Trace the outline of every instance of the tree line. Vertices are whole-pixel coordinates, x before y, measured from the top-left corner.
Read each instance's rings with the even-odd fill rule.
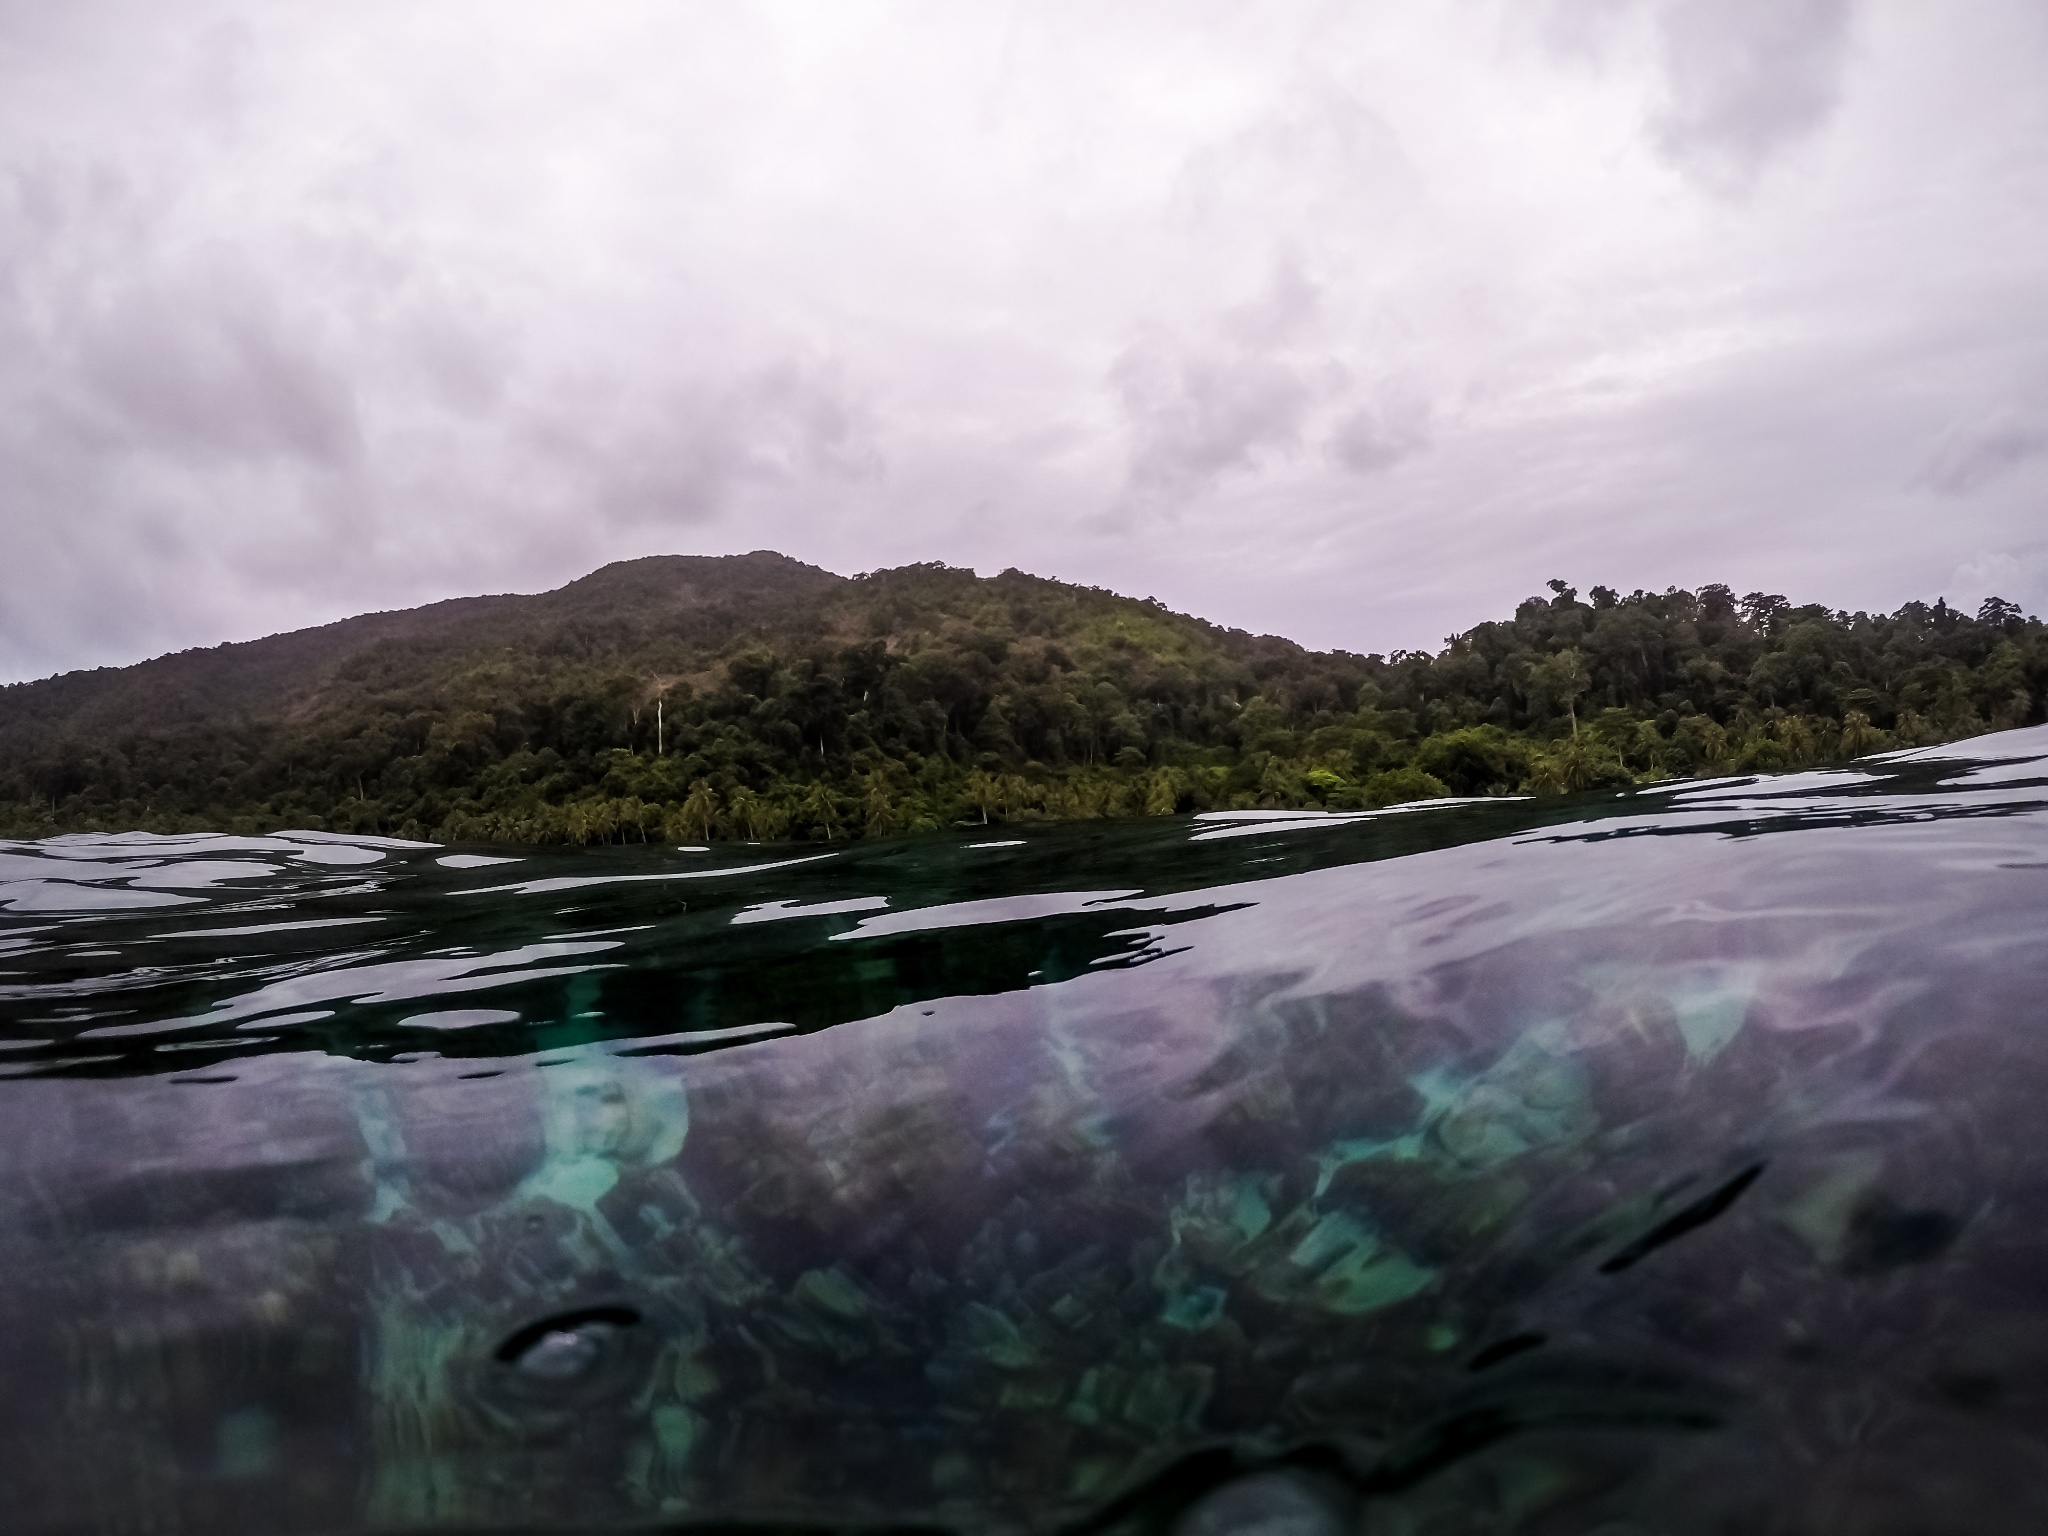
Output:
[[[1809,767],[2041,720],[2048,687],[2048,626],[1995,598],[1973,613],[1916,601],[1891,614],[1850,613],[1720,586],[1627,594],[1551,581],[1547,592],[1429,652],[1325,653],[1217,627],[1147,602],[1009,571],[995,577],[929,564],[843,578],[766,553],[720,560],[665,557],[609,567],[553,594],[476,600],[0,690],[0,830],[17,837],[86,830],[243,831],[304,827],[462,842],[572,843],[859,838],[971,825],[1248,808],[1368,808],[1425,798],[1615,789],[1667,778]]]

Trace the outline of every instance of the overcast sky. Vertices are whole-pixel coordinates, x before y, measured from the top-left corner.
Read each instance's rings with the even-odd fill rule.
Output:
[[[1559,577],[1625,589],[1720,581],[1853,608],[1997,594],[2048,610],[2048,3],[2038,0],[1405,0],[1394,3],[631,3],[0,0],[0,679],[30,677],[475,592],[544,590],[618,557],[774,548],[846,573],[924,559],[1098,583],[1228,623],[1360,651],[1433,646]]]

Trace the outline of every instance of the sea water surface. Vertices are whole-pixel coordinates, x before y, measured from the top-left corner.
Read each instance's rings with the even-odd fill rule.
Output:
[[[461,849],[336,835],[64,837],[0,850],[0,1527],[24,1533],[579,1531],[656,1528],[1227,1533],[2038,1532],[2048,1528],[2048,726],[1797,777],[1682,782],[1618,796],[980,829],[901,842],[585,850]]]

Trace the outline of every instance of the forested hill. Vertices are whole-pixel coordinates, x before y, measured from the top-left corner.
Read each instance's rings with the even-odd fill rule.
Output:
[[[1891,615],[1850,614],[1722,588],[1580,595],[1564,583],[1429,653],[1323,654],[1172,613],[1157,604],[1008,571],[993,578],[931,564],[844,578],[769,552],[733,557],[661,557],[616,564],[546,595],[473,598],[0,689],[0,832],[320,828],[446,840],[557,841],[871,836],[954,824],[1246,807],[1365,807],[1445,794],[1542,793],[1821,763],[2041,720],[2048,683],[2048,626],[1994,599],[1973,615],[1916,602]]]

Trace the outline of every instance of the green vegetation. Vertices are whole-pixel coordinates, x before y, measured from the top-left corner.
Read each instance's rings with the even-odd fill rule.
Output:
[[[2041,720],[2048,683],[2048,626],[1995,599],[1974,615],[1914,602],[1892,615],[1851,614],[1723,588],[1580,597],[1565,583],[1429,653],[1357,657],[1223,629],[1143,602],[1008,571],[991,579],[932,564],[843,578],[767,552],[728,558],[662,557],[614,565],[548,595],[473,599],[0,689],[0,832],[21,837],[82,830],[325,829],[465,841],[556,842],[865,837],[944,826],[1256,807],[1371,807],[1432,796],[1562,792],[1697,775],[1799,768]]]

